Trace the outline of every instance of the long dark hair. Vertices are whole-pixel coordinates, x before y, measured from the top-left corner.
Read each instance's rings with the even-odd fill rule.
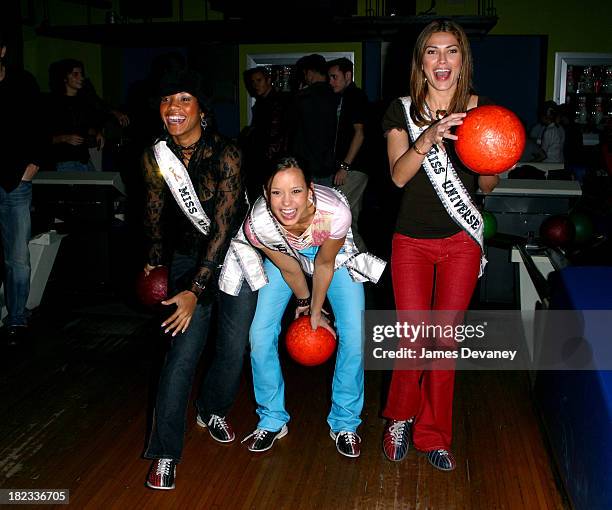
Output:
[[[423,126],[431,123],[425,108],[425,101],[428,85],[422,68],[424,55],[427,43],[432,34],[440,32],[446,32],[455,36],[462,56],[462,64],[456,90],[446,113],[465,112],[467,108],[472,88],[473,62],[469,42],[464,29],[452,20],[435,20],[425,27],[419,35],[415,44],[413,52],[411,72],[410,95],[412,100],[411,117],[418,126]]]
[[[68,75],[70,75],[75,68],[80,68],[85,77],[85,68],[83,62],[72,58],[68,58],[52,63],[49,68],[49,86],[50,90],[53,94],[62,95],[66,94],[66,79]]]

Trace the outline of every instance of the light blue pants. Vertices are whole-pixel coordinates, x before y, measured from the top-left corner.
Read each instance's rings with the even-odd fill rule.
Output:
[[[327,421],[333,432],[348,431],[355,432],[361,422],[360,415],[363,406],[364,392],[364,379],[362,333],[363,312],[365,307],[363,284],[354,282],[343,267],[335,272],[327,294],[335,316],[338,339],[337,355],[332,387],[332,405]],[[279,269],[267,259],[264,264],[270,282],[260,290],[255,315],[250,331],[251,359],[255,397],[258,405],[257,413],[260,419],[258,428],[277,432],[289,419],[289,415],[285,409],[284,394],[284,383],[278,353],[278,343],[282,317],[292,294]],[[318,248],[314,247],[300,251],[311,258],[315,258]]]

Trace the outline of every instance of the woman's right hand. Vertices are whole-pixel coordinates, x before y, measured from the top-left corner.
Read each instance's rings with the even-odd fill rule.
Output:
[[[419,150],[422,152],[428,152],[433,145],[437,145],[444,150],[443,140],[446,139],[456,140],[459,138],[451,132],[452,128],[462,124],[463,120],[466,116],[466,113],[454,113],[448,115],[432,125],[424,131],[417,142]]]
[[[64,143],[75,146],[82,145],[85,141],[84,137],[81,136],[77,134],[69,134],[65,135],[61,135],[60,140]]]

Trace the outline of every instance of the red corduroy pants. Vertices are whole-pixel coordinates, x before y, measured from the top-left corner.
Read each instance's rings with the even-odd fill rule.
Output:
[[[418,239],[395,233],[393,238],[391,264],[393,285],[398,318],[403,311],[438,310],[465,310],[468,306],[478,279],[481,252],[477,243],[463,231],[450,237],[437,239]],[[406,420],[414,417],[413,440],[415,448],[424,451],[439,449],[449,449],[452,438],[452,414],[454,383],[454,369],[449,369],[449,360],[442,364],[446,369],[436,369],[435,363],[427,369],[404,370],[394,369],[383,416],[397,420]]]

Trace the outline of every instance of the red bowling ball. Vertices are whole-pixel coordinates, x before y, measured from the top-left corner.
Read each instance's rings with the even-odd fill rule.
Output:
[[[547,218],[543,221],[540,227],[540,236],[542,240],[547,246],[554,247],[566,247],[573,243],[576,234],[575,227],[573,223],[567,215],[555,215]]]
[[[523,152],[525,144],[525,130],[519,118],[510,110],[501,106],[488,105],[478,107],[468,111],[462,125],[458,126],[455,132],[458,138],[455,142],[455,150],[462,163],[473,171],[480,174],[496,174],[504,172],[513,167],[519,160]]]
[[[167,298],[168,286],[168,269],[164,266],[158,266],[151,270],[147,277],[143,270],[138,276],[136,284],[136,294],[140,302],[146,306],[155,306]]]
[[[328,360],[333,353],[336,347],[336,341],[332,334],[325,328],[319,326],[315,331],[311,328],[309,316],[301,316],[292,322],[288,329],[286,336],[286,347],[289,354],[293,360],[305,366],[313,366],[321,364]]]

